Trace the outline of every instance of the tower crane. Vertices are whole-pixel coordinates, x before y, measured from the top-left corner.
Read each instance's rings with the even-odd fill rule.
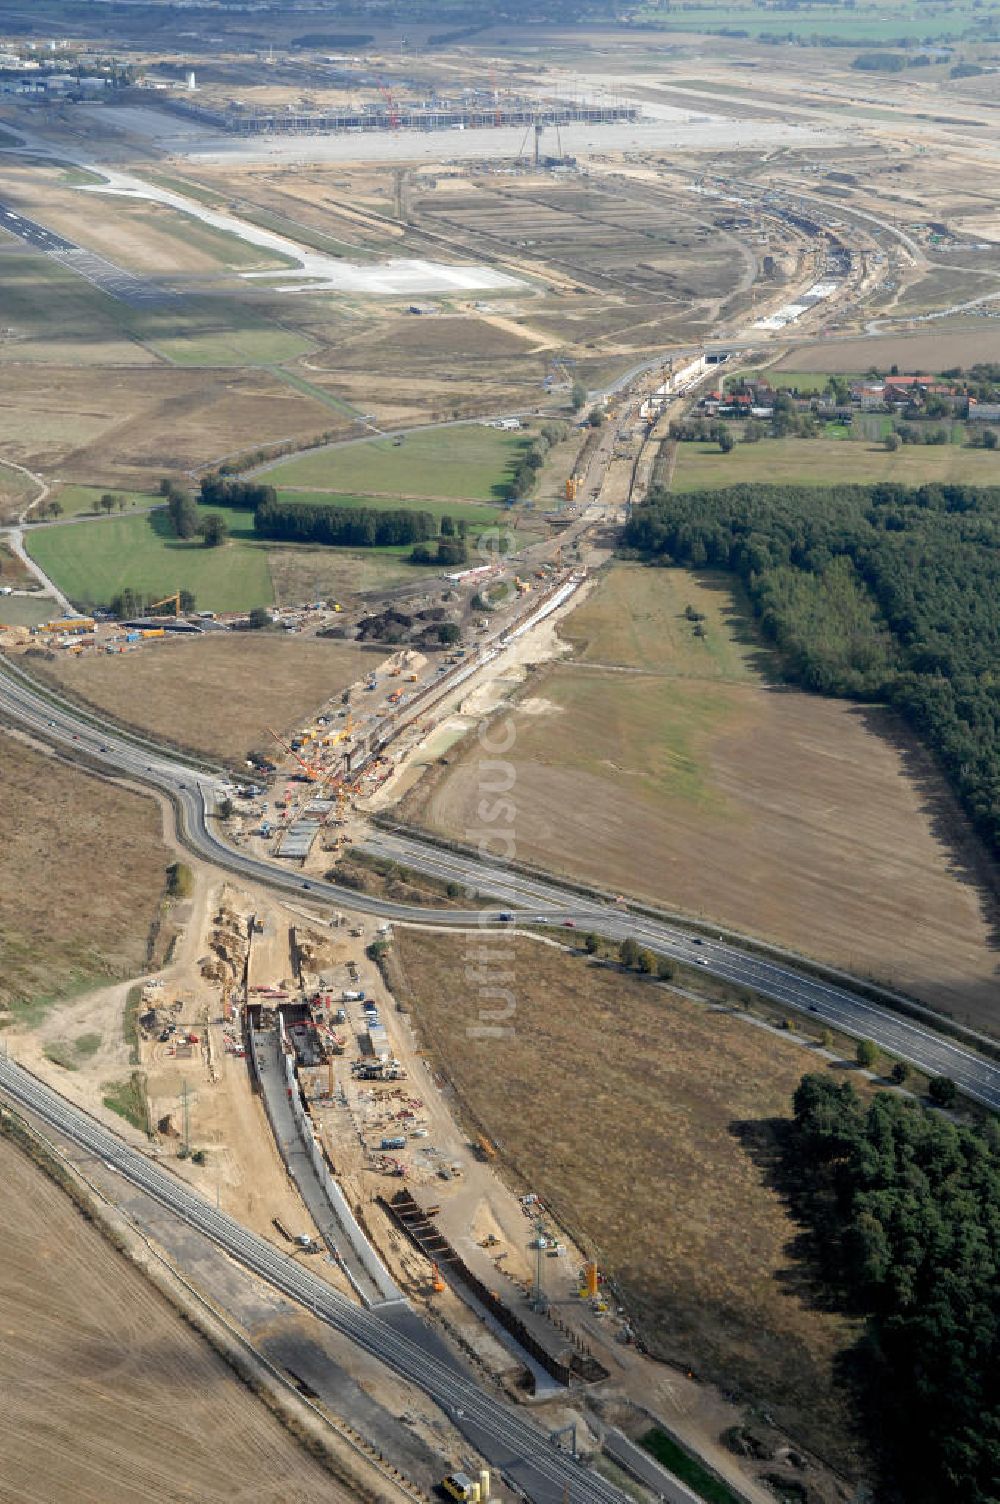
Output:
[[[378,87],[386,102],[390,129],[397,130],[400,126],[400,118],[397,104],[391,89],[387,83],[380,81]]]

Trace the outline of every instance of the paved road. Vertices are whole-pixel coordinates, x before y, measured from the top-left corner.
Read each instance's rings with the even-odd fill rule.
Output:
[[[930,1074],[951,1076],[968,1095],[994,1110],[1000,1110],[1000,1066],[926,1027],[862,997],[848,986],[812,978],[789,964],[759,957],[721,940],[697,940],[675,924],[634,914],[614,905],[584,898],[553,880],[528,878],[501,866],[450,853],[416,839],[372,833],[369,845],[411,866],[477,890],[495,893],[500,904],[527,911],[522,916],[537,925],[584,927],[618,940],[629,936],[658,953],[701,967],[728,982],[752,988],[773,1000],[856,1036],[865,1037]],[[503,923],[500,910],[434,910],[397,903],[284,870],[275,863],[225,844],[209,814],[216,788],[216,778],[147,741],[144,745],[105,724],[88,725],[74,707],[47,699],[8,662],[0,662],[0,716],[28,726],[47,741],[168,793],[175,800],[181,837],[203,859],[236,875],[321,904],[364,911],[392,921],[465,928]]]
[[[294,1116],[286,1084],[277,1030],[255,1031],[253,1039],[254,1055],[267,1112],[279,1152],[307,1208],[331,1253],[335,1256],[363,1302],[369,1307],[404,1298],[382,1265],[378,1279],[372,1277],[365,1255],[381,1264],[370,1244],[361,1250],[355,1248],[355,1238],[367,1244],[356,1223],[351,1227],[339,1216],[318,1175]]]
[[[658,954],[704,968],[710,973],[736,985],[744,986],[857,1037],[867,1038],[930,1074],[949,1074],[969,1095],[1000,1111],[1000,1066],[941,1035],[851,991],[848,986],[812,978],[791,965],[759,957],[725,941],[692,936],[679,925],[634,914],[613,905],[580,897],[555,881],[523,876],[503,866],[449,852],[423,840],[375,831],[365,839],[364,848],[446,881],[461,883],[469,891],[486,891],[520,911],[517,916],[535,924],[580,926],[620,940],[629,935]]]
[[[451,1416],[459,1430],[498,1469],[518,1482],[538,1504],[630,1504],[624,1495],[599,1476],[552,1445],[538,1427],[494,1393],[480,1388],[404,1302],[396,1313],[364,1311],[304,1267],[226,1215],[164,1167],[67,1102],[17,1064],[0,1056],[0,1089],[204,1235],[248,1269],[291,1298],[427,1394]]]

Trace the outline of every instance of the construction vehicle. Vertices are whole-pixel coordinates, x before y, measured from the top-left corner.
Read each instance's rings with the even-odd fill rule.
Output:
[[[151,612],[164,605],[173,605],[173,618],[178,619],[181,613],[181,594],[178,592],[173,595],[154,602],[149,605],[148,610]]]
[[[483,1134],[478,1134],[475,1143],[475,1149],[478,1157],[486,1161],[491,1161],[496,1159],[496,1151],[495,1147],[489,1139]]]
[[[303,771],[309,781],[318,782],[322,780],[323,774],[321,770],[306,762],[299,754],[293,744],[286,743],[275,729],[268,727],[269,733],[274,739],[287,753],[293,757]]]
[[[446,1495],[462,1504],[473,1504],[479,1497],[479,1484],[463,1472],[455,1472],[445,1476],[440,1485],[442,1490]]]

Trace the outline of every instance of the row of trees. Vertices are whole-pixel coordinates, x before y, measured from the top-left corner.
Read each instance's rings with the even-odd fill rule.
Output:
[[[118,620],[122,620],[154,614],[166,615],[171,608],[163,607],[157,612],[149,612],[150,603],[159,597],[144,593],[132,587],[125,586],[110,600],[109,609]],[[195,609],[196,601],[194,593],[183,589],[180,593],[180,609],[182,614],[190,613]]]
[[[439,531],[433,514],[410,508],[385,510],[295,503],[274,500],[259,504],[254,515],[254,529],[260,536],[288,542],[313,543],[362,548],[404,545],[434,539]]]
[[[539,473],[551,448],[565,437],[567,425],[556,422],[543,425],[536,437],[526,448],[517,466],[507,489],[507,499],[511,501],[532,495]]]
[[[216,547],[224,543],[229,535],[228,524],[223,516],[217,513],[202,514],[194,500],[189,493],[171,484],[166,492],[167,512],[172,530],[179,539],[189,540],[199,535],[207,547]]]
[[[468,550],[464,536],[449,536],[441,535],[434,546],[424,543],[415,545],[410,555],[410,562],[417,564],[434,564],[448,567],[452,567],[466,563],[468,559]]]
[[[199,490],[199,498],[202,505],[220,505],[254,512],[259,506],[276,502],[277,494],[274,487],[245,480],[227,478],[219,474],[208,474],[201,479]]]
[[[1000,1135],[992,1122],[982,1131],[959,1126],[909,1100],[882,1091],[864,1105],[850,1084],[819,1075],[806,1075],[794,1095],[794,1120],[783,1146],[784,1169],[797,1211],[812,1231],[811,1251],[827,1286],[840,1308],[868,1317],[869,1331],[861,1352],[869,1384],[863,1411],[888,1445],[887,1471],[900,1494],[913,1504],[996,1504],[1000,1471]]]
[[[815,691],[850,697],[883,699],[894,705],[937,756],[972,821],[997,854],[1000,849],[1000,489],[933,484],[915,489],[884,483],[871,487],[737,487],[693,494],[651,493],[648,503],[635,509],[624,535],[625,544],[642,555],[698,567],[711,566],[734,570],[742,579],[766,635],[781,649],[787,677]]]

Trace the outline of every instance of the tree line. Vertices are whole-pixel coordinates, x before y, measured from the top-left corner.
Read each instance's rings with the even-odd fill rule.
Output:
[[[199,500],[202,505],[221,505],[243,510],[255,511],[259,506],[276,502],[277,493],[274,487],[250,481],[228,478],[216,472],[202,477],[199,488]]]
[[[889,1488],[913,1504],[995,1504],[1000,1484],[1000,1134],[992,1121],[982,1130],[964,1127],[897,1095],[879,1091],[864,1105],[851,1085],[818,1075],[805,1075],[794,1096],[794,1119],[781,1147],[783,1169],[795,1210],[810,1230],[812,1258],[839,1308],[867,1317],[867,1334],[855,1356],[864,1387],[862,1412],[884,1445]]]
[[[638,555],[698,567],[718,567],[735,572],[743,582],[765,635],[780,648],[785,676],[811,690],[839,696],[883,700],[894,706],[936,755],[973,824],[1000,856],[1000,489],[936,484],[913,489],[890,483],[864,487],[742,486],[685,495],[653,491],[647,503],[635,509],[624,533],[624,544]]]
[[[537,483],[539,473],[551,448],[562,441],[568,431],[567,424],[554,422],[544,424],[532,442],[526,446],[506,490],[507,501],[513,502],[531,495]]]
[[[437,537],[438,527],[432,513],[409,508],[382,510],[370,508],[286,502],[274,500],[258,505],[254,514],[254,530],[263,537],[289,542],[316,543],[346,547],[372,547],[395,546],[423,542]]]

